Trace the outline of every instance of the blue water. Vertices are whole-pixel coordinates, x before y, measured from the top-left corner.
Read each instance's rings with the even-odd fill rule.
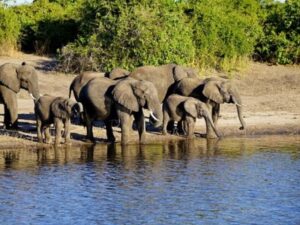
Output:
[[[117,144],[113,145],[100,144],[92,146],[71,147],[0,150],[0,224],[124,224],[249,224],[300,225],[300,138],[291,137],[274,138],[222,140],[218,142],[202,140],[172,142],[152,145],[131,145],[124,148]]]

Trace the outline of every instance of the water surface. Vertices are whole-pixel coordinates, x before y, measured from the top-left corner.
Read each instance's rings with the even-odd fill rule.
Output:
[[[142,145],[131,145],[122,148],[119,144],[110,145],[100,144],[89,146],[55,148],[51,147],[26,149],[0,150],[0,224],[161,224],[253,224],[300,225],[300,141],[298,137],[274,137],[240,139],[175,141],[160,144]]]

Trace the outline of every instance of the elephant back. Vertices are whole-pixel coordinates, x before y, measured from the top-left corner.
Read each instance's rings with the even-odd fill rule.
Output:
[[[82,103],[84,107],[88,112],[89,113],[94,114],[96,118],[102,119],[107,117],[110,113],[112,105],[111,95],[112,89],[117,82],[108,78],[104,77],[102,78],[97,78],[93,79],[86,84],[82,89],[80,93],[80,100]]]
[[[175,84],[174,91],[174,93],[184,96],[192,96],[196,98],[200,97],[201,94],[203,89],[203,82],[201,79],[197,78],[184,78]]]
[[[144,80],[152,82],[157,90],[158,94],[159,101],[162,102],[164,99],[167,93],[170,86],[175,82],[173,74],[174,67],[177,66],[174,64],[166,64],[168,65],[156,66],[143,66],[138,68],[131,72],[129,76],[132,78],[139,80]]]
[[[17,76],[17,67],[19,66],[9,63],[7,63],[0,66],[0,84],[5,86],[12,90],[16,93],[18,93],[20,89],[20,82]]]
[[[50,121],[51,113],[50,107],[52,103],[56,97],[54,96],[48,95],[44,95],[39,98],[35,104],[35,112],[41,119],[43,121],[47,122],[52,123],[52,121]]]

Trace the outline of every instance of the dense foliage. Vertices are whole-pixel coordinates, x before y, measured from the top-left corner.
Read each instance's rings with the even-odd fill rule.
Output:
[[[14,48],[18,45],[20,50],[40,54],[56,54],[59,58],[61,67],[64,71],[95,70],[106,71],[118,66],[128,69],[147,64],[157,65],[171,62],[181,64],[187,64],[201,67],[211,67],[228,70],[235,67],[236,63],[244,58],[253,56],[257,60],[283,64],[299,63],[300,55],[300,0],[288,0],[284,3],[272,0],[140,0],[34,0],[32,4],[13,6],[4,5],[11,0],[0,1],[0,49],[9,48]]]
[[[263,36],[258,40],[256,47],[256,52],[255,56],[258,56],[260,60],[281,64],[300,63],[300,0],[288,0],[283,4],[279,2],[268,1],[262,3],[262,26],[264,30]]]
[[[11,50],[15,49],[17,46],[17,41],[20,33],[20,29],[21,27],[19,22],[17,16],[12,9],[8,8],[2,3],[0,1],[0,54],[6,54]]]

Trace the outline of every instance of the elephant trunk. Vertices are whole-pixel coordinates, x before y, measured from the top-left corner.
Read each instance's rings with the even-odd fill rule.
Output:
[[[163,117],[162,111],[162,107],[159,101],[157,100],[153,101],[148,102],[148,108],[150,111],[150,122],[151,120],[154,124],[155,127],[158,127],[162,125]],[[154,120],[156,122],[153,122]]]
[[[242,126],[238,129],[242,130],[245,129],[246,125],[244,120],[243,117],[243,106],[241,100],[239,96],[237,97],[233,97],[232,95],[232,100],[235,105],[236,105],[238,117],[240,121],[241,125]]]
[[[28,91],[30,95],[33,99],[35,101],[37,101],[40,97],[39,89],[37,84],[32,85],[32,84],[28,86]]]
[[[215,133],[217,137],[219,137],[220,139],[221,136],[215,126],[212,120],[212,119],[207,111],[206,111],[203,116],[204,116],[206,123],[210,125]]]

